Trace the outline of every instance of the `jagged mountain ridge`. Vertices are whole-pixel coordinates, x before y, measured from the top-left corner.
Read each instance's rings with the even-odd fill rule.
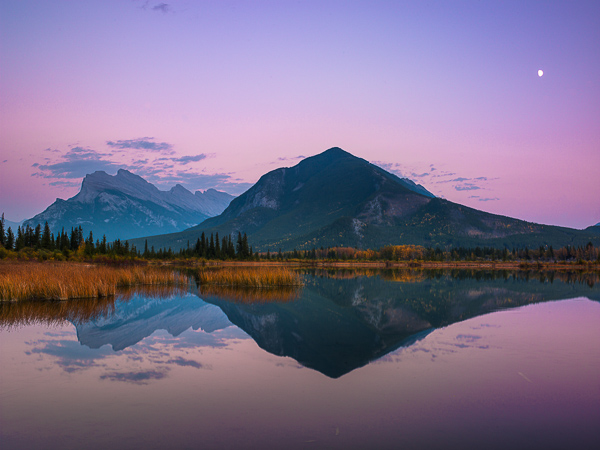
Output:
[[[368,162],[338,148],[332,148],[322,153],[305,159],[293,167],[276,169],[262,176],[255,185],[234,200],[221,215],[208,219],[197,226],[179,233],[147,238],[148,243],[156,248],[169,247],[176,250],[196,241],[203,231],[208,234],[218,232],[220,236],[245,232],[255,250],[270,251],[342,246],[350,246],[358,248],[379,248],[386,245],[415,244],[430,246],[470,246],[485,245],[501,247],[586,244],[590,239],[599,239],[592,233],[566,228],[542,225],[484,212],[435,197],[420,186],[403,180]],[[145,240],[131,241],[137,246],[143,245]]]
[[[168,191],[162,191],[141,177],[121,168],[114,177],[101,170],[88,175],[83,180],[80,192],[68,200],[58,199],[43,212],[24,222],[24,225],[34,226],[47,222],[54,232],[81,225],[86,233],[92,231],[97,239],[105,234],[108,239],[129,239],[149,234],[174,232],[183,230],[198,224],[207,218],[220,214],[234,197],[226,193],[210,189],[203,193],[198,191],[194,194],[178,184]]]
[[[119,301],[115,304],[115,308],[108,314],[83,323],[75,323],[78,339],[81,344],[95,349],[107,344],[111,345],[114,351],[119,351],[137,343],[160,329],[166,330],[171,336],[177,336],[189,328],[196,330],[200,329],[209,333],[229,327],[231,324],[220,308],[204,302],[195,295],[189,294],[184,296],[173,296],[166,298],[155,298],[138,295],[127,301]]]

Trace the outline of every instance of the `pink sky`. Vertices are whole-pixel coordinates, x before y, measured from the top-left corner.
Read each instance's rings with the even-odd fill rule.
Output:
[[[157,2],[153,1],[45,2],[0,2],[0,208],[9,220],[22,220],[42,211],[58,197],[67,199],[77,193],[83,176],[98,169],[113,173],[122,166],[165,189],[179,182],[191,190],[215,187],[239,195],[266,172],[335,146],[418,182],[438,196],[482,210],[536,222],[581,228],[600,222],[600,82],[600,4],[596,2],[342,2]]]

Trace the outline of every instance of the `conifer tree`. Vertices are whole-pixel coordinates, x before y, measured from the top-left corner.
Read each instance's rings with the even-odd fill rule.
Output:
[[[15,244],[15,250],[18,251],[25,247],[25,237],[22,230],[21,226],[18,226],[17,234]]]
[[[207,254],[208,258],[210,259],[215,257],[215,247],[213,234],[211,232],[210,239],[209,248]]]
[[[40,247],[41,243],[42,232],[41,231],[41,226],[39,223],[35,228],[32,241],[31,243],[31,247],[38,248]]]
[[[50,250],[52,246],[52,242],[50,228],[47,221],[46,220],[43,233],[41,239],[41,247],[44,249]]]
[[[236,246],[236,256],[241,259],[242,258],[243,250],[243,244],[241,232],[238,232],[238,236]]]
[[[204,232],[202,232],[200,240],[200,256],[202,257],[206,257],[207,255],[207,246],[206,237]]]
[[[5,231],[5,223],[4,214],[3,212],[0,221],[0,245],[5,246],[6,242]]]
[[[221,250],[221,258],[224,259],[230,258],[228,243],[228,241],[227,237],[223,237],[222,239]]]
[[[242,255],[243,259],[246,259],[251,256],[251,253],[249,248],[248,241],[246,233],[244,233],[242,239]]]
[[[107,242],[106,237],[107,236],[103,235],[103,238],[100,244],[100,253],[105,254],[106,254],[108,250],[107,247]]]
[[[13,250],[14,245],[15,241],[15,238],[12,230],[11,227],[8,227],[5,243],[5,248],[9,250]]]
[[[94,243],[93,234],[91,230],[88,237],[85,241],[85,253],[89,256],[93,255],[94,251]]]

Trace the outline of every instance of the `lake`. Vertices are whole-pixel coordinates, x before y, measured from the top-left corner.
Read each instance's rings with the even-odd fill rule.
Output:
[[[113,299],[64,302],[25,302],[0,305],[0,448],[7,449],[130,448],[328,448],[487,448],[600,449],[600,283],[597,275],[458,271],[314,271],[304,272],[305,287],[294,292],[171,290],[129,291]]]

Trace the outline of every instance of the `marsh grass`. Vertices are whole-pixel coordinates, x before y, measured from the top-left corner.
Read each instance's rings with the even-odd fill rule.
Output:
[[[167,270],[157,267],[111,267],[92,265],[68,263],[42,263],[27,262],[23,263],[0,264],[0,301],[9,301],[34,299],[53,300],[62,300],[86,298],[101,298],[115,295],[118,288],[145,285],[174,285],[188,283],[186,277],[172,270]]]
[[[200,269],[196,274],[196,279],[201,286],[214,285],[218,286],[241,287],[264,288],[287,286],[303,286],[302,277],[298,272],[285,267],[224,267],[226,268],[208,269]]]
[[[426,276],[423,270],[416,269],[387,269],[377,268],[373,269],[356,267],[358,268],[346,268],[338,269],[332,268],[302,269],[301,272],[321,278],[341,279],[354,279],[364,277],[373,277],[377,276],[387,281],[407,283],[417,283],[425,280]]]
[[[136,295],[141,295],[148,298],[163,298],[182,293],[184,289],[177,286],[144,285],[117,289],[117,295],[100,298],[85,298],[71,301],[26,300],[15,302],[0,302],[0,329],[39,324],[53,326],[60,325],[66,321],[76,324],[84,323],[101,318],[109,317],[114,313],[116,301],[128,301]]]
[[[39,300],[12,302],[4,302],[0,303],[0,328],[7,328],[19,326],[43,324],[54,326],[62,324],[65,320],[74,323],[84,323],[107,315],[114,311],[114,305],[115,297],[107,297],[105,298],[92,298],[80,299],[74,302],[51,302]]]
[[[302,290],[300,286],[284,286],[265,288],[261,288],[237,286],[237,287],[213,285],[206,285],[201,287],[199,293],[202,298],[211,297],[217,297],[221,300],[237,303],[253,304],[256,303],[284,303],[293,301],[298,299]]]

